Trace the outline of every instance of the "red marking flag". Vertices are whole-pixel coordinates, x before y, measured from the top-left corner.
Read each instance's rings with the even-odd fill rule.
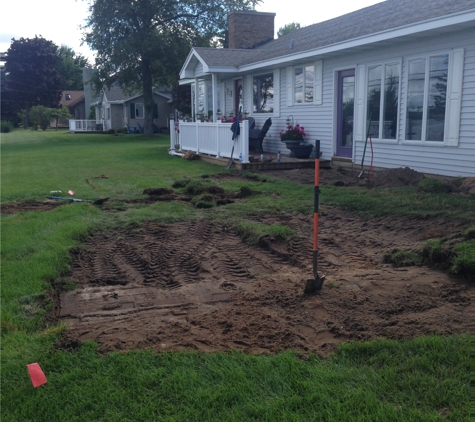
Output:
[[[46,377],[44,373],[40,367],[38,363],[31,363],[33,364],[28,364],[27,366],[34,389],[35,388],[46,383],[47,381]]]

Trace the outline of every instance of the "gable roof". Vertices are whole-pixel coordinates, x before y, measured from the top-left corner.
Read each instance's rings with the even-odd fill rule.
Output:
[[[388,0],[330,20],[308,26],[292,32],[280,38],[270,41],[251,50],[236,50],[194,47],[190,53],[181,73],[182,78],[187,76],[186,71],[194,57],[202,62],[204,73],[214,71],[223,71],[245,67],[283,57],[294,57],[305,52],[330,51],[332,46],[335,50],[339,44],[341,48],[352,41],[366,39],[366,43],[374,42],[378,39],[388,39],[411,33],[409,27],[415,32],[437,28],[439,26],[448,26],[459,23],[464,19],[472,24],[475,19],[475,0]]]
[[[114,85],[109,88],[105,87],[103,90],[103,94],[106,98],[108,102],[112,103],[121,104],[130,101],[143,95],[142,93],[134,93],[130,95],[126,95],[124,91],[117,85]],[[171,92],[168,90],[163,88],[153,89],[153,94],[159,95],[165,98],[170,102],[172,99]],[[101,99],[99,99],[91,104],[95,105],[99,103]]]
[[[62,94],[61,98],[60,103],[61,106],[65,105],[65,106],[69,107],[73,106],[82,101],[84,101],[84,91],[63,91]]]

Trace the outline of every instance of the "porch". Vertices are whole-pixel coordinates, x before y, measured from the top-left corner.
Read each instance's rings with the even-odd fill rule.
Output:
[[[69,119],[69,131],[73,133],[78,132],[94,132],[101,133],[107,130],[107,122],[104,120],[85,120]]]
[[[231,123],[214,122],[177,122],[177,126],[173,120],[169,123],[171,128],[170,137],[170,150],[192,151],[197,153],[200,159],[217,165],[225,166],[228,164],[234,142],[233,160],[234,164],[233,168],[250,171],[269,170],[279,170],[315,167],[315,158],[302,159],[288,156],[286,152],[280,156],[280,162],[277,162],[277,153],[264,152],[263,157],[257,152],[249,152],[249,120],[243,120],[240,125],[240,134],[236,140],[232,141]],[[331,160],[320,160],[321,168],[331,166]],[[242,154],[242,162],[239,161]]]

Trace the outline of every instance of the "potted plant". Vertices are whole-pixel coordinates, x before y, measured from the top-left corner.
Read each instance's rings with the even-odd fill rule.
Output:
[[[288,124],[285,130],[280,131],[279,135],[282,142],[286,144],[287,147],[292,146],[299,145],[303,142],[306,135],[305,131],[303,126],[300,126],[297,122],[295,125]]]
[[[313,149],[313,145],[304,143],[304,138],[306,135],[304,127],[297,123],[294,125],[290,124],[287,126],[285,131],[280,131],[279,135],[281,140],[292,153],[296,158],[309,158]]]

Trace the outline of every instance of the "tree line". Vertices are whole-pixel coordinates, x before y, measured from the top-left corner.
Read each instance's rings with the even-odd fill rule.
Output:
[[[174,106],[178,108],[188,107],[191,102],[189,87],[179,87],[178,83],[180,70],[192,46],[227,47],[227,15],[234,10],[251,10],[260,0],[146,0],[95,0],[90,3],[88,16],[84,28],[84,40],[96,54],[94,67],[97,71],[93,81],[97,92],[102,88],[118,84],[126,93],[142,92],[144,105],[144,132],[153,133],[153,88],[158,87],[173,87]],[[66,46],[58,47],[52,42],[37,36],[33,39],[13,39],[9,50],[5,69],[7,81],[5,112],[11,115],[38,105],[54,108],[58,106],[63,89],[83,89],[82,68],[90,64],[86,59]],[[279,37],[299,28],[300,24],[292,23],[279,30]],[[2,121],[4,118],[4,99],[2,94]]]
[[[26,126],[28,127],[29,110],[37,106],[60,110],[59,105],[63,90],[83,90],[82,68],[90,65],[87,59],[66,45],[57,46],[51,41],[47,40],[40,36],[34,38],[27,38],[13,39],[7,53],[5,67],[2,76],[1,109],[1,120],[18,123],[22,112],[27,119]],[[61,113],[65,115],[64,109]]]

